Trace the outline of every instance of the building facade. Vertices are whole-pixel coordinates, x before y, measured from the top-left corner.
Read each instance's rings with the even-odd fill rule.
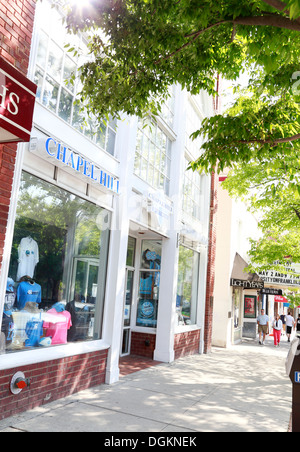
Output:
[[[32,0],[1,2],[1,32],[4,37],[0,54],[38,86],[30,142],[17,145],[1,145],[1,232],[0,319],[1,323],[0,362],[0,417],[4,418],[94,385],[119,381],[119,357],[131,354],[146,356],[162,362],[170,362],[188,354],[208,352],[211,346],[211,335],[213,303],[216,202],[215,178],[186,171],[189,161],[197,157],[202,141],[192,142],[189,137],[205,117],[214,113],[213,100],[204,94],[192,97],[178,87],[174,87],[160,117],[144,121],[123,115],[122,121],[109,120],[100,125],[92,118],[85,119],[73,102],[81,83],[69,84],[70,76],[83,61],[67,52],[64,46],[68,41],[84,50],[87,38],[81,34],[68,36],[62,22],[63,13],[47,0],[36,3]],[[24,389],[15,394],[10,381],[18,371],[24,375]],[[19,40],[25,48],[11,46],[14,39]],[[8,28],[16,27],[9,42]],[[20,23],[19,13],[27,22]]]
[[[259,304],[262,300],[261,291],[264,287],[264,283],[258,275],[248,273],[244,271],[247,267],[247,253],[250,247],[249,238],[258,238],[257,219],[247,209],[245,204],[230,197],[227,191],[222,188],[222,182],[226,178],[226,174],[219,176],[218,189],[218,215],[215,270],[215,303],[213,315],[213,329],[212,342],[214,346],[227,347],[241,342],[243,337],[255,338],[257,330],[257,319]]]

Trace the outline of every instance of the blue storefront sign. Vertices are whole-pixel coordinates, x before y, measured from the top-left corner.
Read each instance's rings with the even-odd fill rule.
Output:
[[[295,372],[295,383],[300,383],[300,372]]]
[[[83,175],[90,179],[92,183],[98,184],[107,189],[119,195],[119,180],[104,170],[98,167],[95,163],[88,160],[84,157],[58,142],[52,138],[47,138],[45,145],[45,149],[48,155],[70,168],[75,172]]]

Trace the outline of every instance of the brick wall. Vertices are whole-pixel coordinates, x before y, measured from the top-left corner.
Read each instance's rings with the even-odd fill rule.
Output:
[[[174,339],[174,343],[175,359],[179,359],[181,357],[199,353],[200,337],[200,330],[199,330],[176,334]],[[132,332],[131,339],[131,355],[134,355],[146,357],[153,359],[153,356],[156,344],[156,335],[144,333]],[[147,341],[149,345],[145,345]]]
[[[35,407],[43,405],[96,385],[104,384],[108,350],[88,354],[78,355],[59,360],[55,360],[14,369],[4,370],[0,371],[0,420],[7,418]],[[11,394],[9,386],[12,377],[17,371],[21,371],[25,374],[26,378],[30,378],[30,387],[25,389],[18,395]]]
[[[27,76],[35,12],[36,0],[0,0],[0,56],[12,65],[24,75]],[[0,145],[0,271],[2,265],[3,251],[5,239],[13,179],[17,149],[17,144],[8,144],[6,145]]]
[[[154,334],[140,333],[136,332],[132,332],[131,335],[131,354],[134,355],[147,357],[153,359],[154,352],[156,344],[156,335]],[[146,345],[146,343],[148,344],[150,345]]]
[[[192,355],[199,353],[200,339],[200,330],[195,330],[197,331],[193,331],[177,334],[175,335],[174,342],[175,360],[185,356]]]
[[[210,220],[209,224],[210,228],[209,233],[208,260],[207,276],[206,295],[205,321],[204,332],[204,353],[211,353],[212,339],[213,313],[214,290],[215,278],[215,268],[216,246],[216,238],[217,204],[217,195],[218,179],[217,174],[213,173],[211,180],[211,191],[210,214]]]

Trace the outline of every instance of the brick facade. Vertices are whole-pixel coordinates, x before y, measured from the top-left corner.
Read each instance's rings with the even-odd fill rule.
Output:
[[[132,332],[131,335],[131,354],[134,355],[141,356],[153,359],[154,352],[156,344],[156,335],[154,334],[140,333],[136,332]]]
[[[212,342],[213,313],[214,301],[215,268],[216,246],[216,236],[217,214],[217,195],[218,179],[217,174],[213,173],[211,180],[211,195],[210,210],[209,233],[208,260],[207,274],[206,297],[205,319],[204,336],[204,353],[206,354],[211,352]]]
[[[43,405],[96,385],[105,384],[106,365],[108,350],[79,355],[57,360],[49,361],[42,363],[25,366],[18,368],[0,371],[0,420],[39,406]],[[25,389],[18,395],[12,395],[9,388],[11,379],[16,372],[21,371],[25,374],[25,377],[30,379],[30,387]]]
[[[0,0],[0,56],[12,65],[24,75],[27,76],[28,69],[36,3],[36,0]],[[5,145],[0,145],[0,270],[1,270],[3,254],[11,195],[17,149],[17,144],[9,144]]]
[[[175,360],[185,356],[197,354],[199,353],[200,339],[200,330],[193,331],[177,334],[175,336],[174,342]]]
[[[174,340],[174,345],[175,359],[190,355],[199,353],[200,339],[200,330],[196,330],[188,332],[176,334]],[[153,356],[156,344],[156,335],[144,333],[132,332],[131,339],[131,355],[141,356],[153,359]]]

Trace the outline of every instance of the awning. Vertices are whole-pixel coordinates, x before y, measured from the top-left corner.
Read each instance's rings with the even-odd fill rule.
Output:
[[[289,302],[285,297],[281,296],[275,296],[274,299],[275,302],[280,303],[289,303]]]
[[[264,283],[260,277],[255,273],[249,273],[244,271],[248,267],[248,263],[237,253],[236,253],[235,257],[231,276],[230,285],[234,287],[240,287],[246,289],[260,289],[264,288]]]

